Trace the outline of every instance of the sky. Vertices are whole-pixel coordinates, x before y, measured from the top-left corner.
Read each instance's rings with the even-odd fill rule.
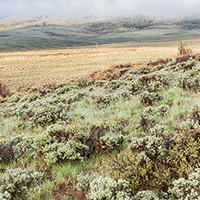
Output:
[[[108,15],[122,15],[147,14],[151,14],[157,16],[166,16],[198,14],[198,12],[200,5],[200,0],[0,0],[0,17],[8,16],[29,15],[51,14],[64,15],[68,16],[72,15],[87,14],[95,14],[99,16]]]

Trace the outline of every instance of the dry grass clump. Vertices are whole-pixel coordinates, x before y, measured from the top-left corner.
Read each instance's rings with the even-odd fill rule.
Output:
[[[0,82],[0,97],[4,98],[8,96],[11,96],[11,92],[10,91],[6,86],[5,84],[4,86],[4,84]]]
[[[193,50],[190,48],[185,47],[182,42],[181,40],[180,42],[180,46],[178,48],[178,56],[181,56],[189,54],[193,54]]]

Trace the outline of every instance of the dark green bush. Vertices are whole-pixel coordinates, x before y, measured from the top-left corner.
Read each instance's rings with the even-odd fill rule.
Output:
[[[103,109],[109,106],[113,103],[117,101],[118,99],[118,97],[116,97],[110,94],[106,94],[108,95],[100,95],[93,97],[94,101],[94,103],[99,109]]]
[[[142,93],[140,97],[140,102],[145,106],[153,106],[155,102],[156,102],[162,99],[162,96],[157,93],[150,93],[147,91],[146,91]]]
[[[19,101],[24,102],[28,102],[29,103],[36,100],[40,98],[40,96],[36,94],[31,94],[29,95],[28,95],[24,97]]]
[[[80,88],[82,88],[90,86],[94,84],[95,80],[93,79],[85,79],[83,80],[77,84]]]
[[[131,186],[134,191],[143,190],[147,190],[151,188],[165,192],[167,192],[168,188],[172,187],[173,183],[176,179],[183,178],[187,179],[190,173],[192,173],[195,169],[199,167],[199,163],[200,149],[199,145],[200,143],[200,139],[196,139],[191,135],[169,135],[168,137],[166,136],[159,137],[153,136],[148,136],[141,138],[133,140],[130,146],[132,153],[126,151],[118,155],[114,158],[112,162],[113,170],[118,173],[119,177],[125,179],[129,181]]]
[[[21,141],[21,138],[19,137],[14,137],[13,139],[1,142],[0,143],[0,163],[7,164],[8,164],[13,161],[18,157],[19,157],[19,153],[17,147],[16,148],[17,144]]]
[[[105,89],[108,89],[115,90],[121,87],[122,86],[126,85],[126,83],[122,81],[118,80],[113,80],[109,82],[105,85]]]
[[[103,87],[105,85],[106,81],[104,80],[98,80],[100,81],[96,81],[95,84],[96,87]]]
[[[197,72],[188,72],[190,73],[186,73],[182,75],[181,75],[178,81],[178,86],[186,90],[191,90],[195,91],[199,88],[200,84],[200,81],[199,76]]]

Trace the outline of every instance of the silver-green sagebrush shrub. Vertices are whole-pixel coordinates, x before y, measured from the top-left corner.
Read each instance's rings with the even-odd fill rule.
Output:
[[[53,164],[59,161],[83,161],[83,156],[81,153],[81,151],[88,151],[89,147],[85,145],[78,141],[70,140],[68,140],[67,143],[58,143],[56,142],[50,145],[45,146],[44,150],[43,148],[44,156],[44,161],[49,165]]]
[[[182,74],[180,74],[180,76],[178,80],[177,86],[183,88],[185,90],[191,90],[195,91],[198,90],[198,89],[200,85],[200,81],[199,72],[198,70],[193,70],[195,71],[190,71],[186,73]]]
[[[93,79],[85,79],[83,80],[77,84],[80,88],[88,87],[89,86],[94,84],[95,80]]]
[[[6,171],[6,172],[2,177],[0,181],[0,199],[5,200],[23,199],[25,200],[28,193],[31,187],[35,187],[39,185],[42,181],[44,174],[40,172],[35,171],[35,172],[30,171],[26,169],[17,168],[15,169],[11,169]]]
[[[107,107],[113,103],[117,101],[118,101],[118,97],[111,94],[108,94],[104,95],[99,95],[92,97],[95,105],[100,109],[103,109]]]
[[[10,103],[15,103],[19,101],[20,100],[20,96],[17,94],[13,95],[8,99],[9,104]]]
[[[59,161],[69,161],[69,160],[73,161],[78,160],[82,161],[83,159],[84,153],[88,151],[88,146],[82,143],[78,140],[68,140],[64,142],[58,142],[47,134],[45,133],[44,133],[39,136],[37,136],[34,140],[34,145],[38,154],[44,156],[44,160],[47,164],[51,164],[55,163]]]
[[[13,137],[12,139],[3,141],[1,142],[0,140],[0,164],[2,163],[7,165],[8,164],[16,159],[16,157],[18,157],[20,153],[18,152],[19,148],[18,147],[18,143],[20,143],[21,139],[20,135],[19,137]]]
[[[134,94],[138,94],[145,91],[152,92],[156,92],[161,90],[169,85],[169,81],[167,77],[163,75],[157,75],[156,73],[152,73],[147,75],[142,75],[137,78],[137,79],[132,81],[132,86],[131,90],[133,93]]]
[[[65,127],[60,124],[54,124],[49,126],[46,131],[38,135],[28,136],[23,136],[22,142],[17,146],[21,151],[26,152],[30,155],[34,157],[39,157],[43,158],[45,162],[49,165],[59,162],[76,161],[82,161],[84,157],[88,157],[96,152],[105,151],[119,150],[125,140],[125,136],[119,133],[115,132],[116,127],[111,123],[96,123],[91,125],[89,128],[81,125],[74,126],[72,125]]]
[[[178,71],[183,70],[184,71],[193,69],[196,65],[196,62],[193,60],[188,60],[186,63],[186,61],[179,63],[176,64],[171,66],[169,69],[173,71]]]
[[[155,102],[156,102],[162,99],[163,98],[160,94],[152,92],[153,93],[151,93],[147,91],[146,91],[142,93],[141,92],[140,98],[140,102],[145,106],[153,106]]]
[[[165,148],[164,147],[164,142],[162,138],[161,137],[151,136],[145,136],[147,137],[135,139],[130,145],[131,150],[134,152],[139,152],[137,153],[144,152],[146,156],[150,158],[152,160],[156,160],[159,155],[163,153],[164,153]]]
[[[173,186],[170,190],[169,188],[169,193],[171,193],[172,197],[172,199],[185,200],[199,200],[200,198],[200,169],[196,169],[196,172],[191,173],[188,177],[188,179],[182,178],[181,178],[177,180],[173,181]]]
[[[84,177],[82,174],[78,176],[78,182],[77,186],[79,190],[83,190],[86,194],[87,199],[90,200],[131,200],[133,199],[129,185],[127,181],[120,179],[116,181],[109,177],[104,177],[96,175],[92,175],[86,174]]]
[[[50,125],[47,129],[46,132],[47,132],[49,136],[53,137],[59,142],[61,142],[63,140],[69,139],[65,137],[67,137],[67,134],[65,129],[62,125],[58,124],[52,124],[54,125]]]
[[[157,117],[161,116],[162,117],[166,116],[168,112],[169,108],[169,106],[167,105],[160,105],[162,106],[154,107],[150,106],[145,108],[143,112],[143,114],[147,114],[156,116]]]
[[[84,156],[88,154],[89,148],[87,145],[83,144],[80,140],[76,139],[63,140],[57,141],[55,136],[51,137],[48,133],[45,132],[38,135],[33,136],[29,136],[23,137],[23,141],[18,145],[21,150],[21,151],[25,151],[34,157],[39,157],[43,158],[46,164],[49,165],[62,161],[62,162],[73,161],[82,161]],[[51,134],[52,132],[52,127],[51,126],[48,130]]]
[[[98,174],[93,173],[89,174],[91,173],[84,174],[80,173],[77,177],[77,182],[78,180],[76,187],[77,185],[77,189],[83,191],[84,193],[88,192],[90,188],[89,189],[90,183],[90,181],[91,183],[93,179],[98,177]]]
[[[117,80],[113,80],[109,82],[105,85],[105,89],[115,90],[121,87],[126,85],[126,82],[125,81]]]
[[[98,80],[100,81],[96,81],[95,84],[96,87],[103,87],[105,85],[106,81],[104,80]]]
[[[160,105],[162,106],[155,107],[149,106],[145,108],[142,114],[139,119],[140,121],[140,126],[143,132],[147,133],[151,133],[153,134],[155,132],[154,136],[155,135],[160,135],[161,133],[165,134],[166,125],[162,125],[162,123],[167,116],[169,108],[167,105]],[[158,134],[155,133],[157,132]]]
[[[60,120],[63,121],[67,121],[69,117],[68,116],[68,112],[70,109],[70,104],[77,101],[81,100],[85,94],[81,92],[70,91],[66,94],[62,94],[58,95],[54,93],[47,94],[46,96],[41,96],[33,94],[26,96],[20,101],[16,103],[12,103],[6,104],[6,105],[3,110],[3,117],[17,116],[24,121],[28,121],[30,126],[32,127],[41,126],[45,126],[56,123]]]
[[[169,128],[165,125],[161,124],[157,124],[152,128],[151,127],[150,132],[152,135],[156,135],[158,137],[159,136],[163,136],[168,134],[167,128]]]
[[[109,151],[110,150],[115,149],[119,149],[121,147],[124,140],[125,139],[123,135],[116,135],[108,134],[100,138],[100,142],[102,146],[102,148]]]
[[[66,93],[70,91],[71,90],[75,89],[77,88],[69,85],[59,84],[61,85],[57,86],[57,89],[55,91],[56,94],[58,95]]]
[[[136,200],[160,200],[154,192],[150,190],[145,190],[147,191],[141,191],[136,194],[133,199]]]
[[[143,132],[148,133],[149,133],[151,128],[152,128],[156,125],[157,121],[156,121],[157,119],[154,115],[142,114],[139,119],[139,125],[141,128]]]
[[[28,95],[21,99],[20,102],[28,102],[29,103],[36,100],[40,98],[40,95],[35,94],[32,94]]]

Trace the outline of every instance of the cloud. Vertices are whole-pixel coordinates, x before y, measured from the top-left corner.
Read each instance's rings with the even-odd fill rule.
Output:
[[[133,13],[137,12],[141,12],[142,14],[149,13],[156,15],[179,15],[198,14],[198,9],[200,5],[200,0],[55,0],[9,0],[0,0],[0,15],[18,15],[29,14],[33,15],[38,14],[54,13],[62,14],[64,13],[70,15],[70,14],[89,13],[95,13],[101,15],[108,14],[112,15],[113,14],[124,15]]]

